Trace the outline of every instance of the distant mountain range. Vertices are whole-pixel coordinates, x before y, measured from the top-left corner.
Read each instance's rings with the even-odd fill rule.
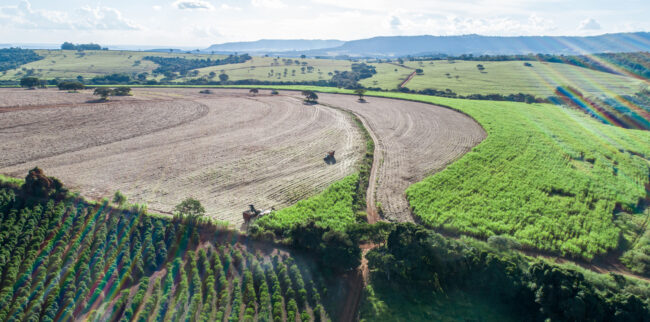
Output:
[[[226,43],[212,46],[201,52],[209,52],[230,53],[269,54],[283,56],[295,56],[299,55],[335,57],[339,56],[362,57],[396,57],[412,55],[445,55],[456,56],[465,54],[482,55],[501,55],[538,53],[547,54],[578,54],[620,52],[650,51],[650,32],[636,32],[634,33],[620,33],[586,37],[572,36],[529,36],[507,37],[473,35],[451,36],[396,36],[378,37],[344,42],[336,40],[262,40],[251,42]]]
[[[279,52],[300,51],[304,51],[338,47],[346,43],[344,41],[336,40],[306,40],[302,39],[288,40],[268,40],[264,39],[262,40],[247,42],[235,42],[213,45],[202,51],[205,52],[212,52],[212,51],[220,53],[227,52],[232,53],[236,52],[253,54]]]

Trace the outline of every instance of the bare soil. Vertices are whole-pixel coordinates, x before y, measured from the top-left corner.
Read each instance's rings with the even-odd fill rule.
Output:
[[[429,104],[384,98],[366,97],[366,103],[359,102],[356,96],[347,95],[319,94],[319,102],[325,104],[351,111],[361,118],[375,140],[375,161],[376,183],[372,175],[370,187],[374,192],[368,191],[368,199],[374,198],[381,206],[382,218],[393,221],[414,221],[404,192],[408,186],[444,169],[448,165],[468,152],[486,137],[486,133],[480,125],[470,117],[450,109]]]
[[[88,93],[71,93],[47,90],[0,89],[0,173],[22,178],[31,167],[38,166],[89,198],[110,197],[114,191],[120,190],[133,202],[147,203],[151,209],[169,213],[177,203],[189,196],[199,199],[212,217],[238,225],[242,222],[241,212],[251,203],[260,208],[284,207],[321,191],[330,184],[356,171],[355,166],[365,152],[363,137],[350,115],[324,106],[305,106],[298,98],[287,96],[249,95],[247,90],[212,90],[214,94],[199,94],[198,88],[178,89],[134,89],[134,96],[116,98],[104,103],[88,103]],[[336,150],[337,164],[327,165],[322,159],[328,150]]]

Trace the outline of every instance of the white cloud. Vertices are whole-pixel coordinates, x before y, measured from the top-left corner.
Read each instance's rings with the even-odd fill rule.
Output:
[[[287,6],[283,1],[279,0],[251,0],[251,4],[256,7],[267,8],[271,8],[275,9],[282,8],[288,7]]]
[[[76,29],[81,30],[136,30],[141,28],[138,25],[123,17],[120,11],[116,9],[107,7],[97,7],[93,8],[88,6],[76,9],[72,15],[62,11],[54,11],[33,9],[30,2],[26,0],[21,0],[17,6],[0,7],[0,24],[5,23],[19,29],[39,29],[62,30]]]
[[[152,6],[152,8],[156,11],[160,11],[162,10],[162,6],[156,5]]]
[[[221,34],[216,28],[208,26],[207,27],[199,26],[193,26],[189,31],[194,35],[202,39],[208,39],[213,40],[221,36]]]
[[[390,25],[392,29],[397,30],[399,29],[402,24],[401,20],[396,16],[392,16],[390,20]]]
[[[242,10],[242,8],[228,5],[229,4],[221,4],[219,7],[219,9],[223,10],[227,10],[238,11]]]
[[[594,19],[592,18],[591,18],[581,21],[578,29],[581,30],[600,30],[601,28],[600,24]]]
[[[175,8],[183,10],[185,9],[194,10],[210,10],[214,9],[214,6],[209,2],[201,0],[178,0],[172,4]]]

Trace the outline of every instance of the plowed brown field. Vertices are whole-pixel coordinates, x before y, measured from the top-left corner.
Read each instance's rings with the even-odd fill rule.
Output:
[[[97,198],[109,196],[118,189],[125,193],[131,202],[145,202],[154,210],[171,211],[174,205],[189,196],[199,199],[211,216],[239,225],[242,212],[250,202],[261,208],[282,207],[321,191],[330,184],[352,173],[364,150],[362,134],[350,116],[340,111],[322,106],[305,106],[299,99],[289,96],[249,95],[247,90],[213,90],[215,94],[206,95],[198,94],[199,89],[136,89],[132,97],[116,98],[106,103],[85,103],[93,98],[87,93],[69,93],[47,90],[0,89],[0,173],[23,177],[31,167],[38,166],[86,196]],[[323,158],[327,150],[336,150],[337,164],[325,165]]]
[[[241,212],[250,202],[261,208],[283,207],[321,191],[330,184],[353,172],[364,150],[363,137],[351,118],[333,107],[350,111],[362,119],[376,142],[375,163],[368,196],[370,206],[380,202],[385,220],[412,221],[404,191],[409,185],[443,169],[485,138],[485,131],[470,117],[446,108],[421,103],[372,97],[360,104],[354,95],[319,94],[322,105],[304,106],[298,93],[285,91],[279,96],[249,95],[247,90],[213,89],[214,94],[199,94],[199,88],[134,89],[134,96],[114,98],[105,103],[88,103],[94,98],[89,91],[71,93],[49,90],[0,89],[0,173],[23,177],[31,167],[39,166],[87,196],[97,198],[109,196],[118,188],[134,202],[146,202],[151,209],[166,212],[185,197],[191,196],[201,200],[211,216],[237,224],[241,223]],[[337,164],[326,166],[322,159],[327,150],[336,150]]]

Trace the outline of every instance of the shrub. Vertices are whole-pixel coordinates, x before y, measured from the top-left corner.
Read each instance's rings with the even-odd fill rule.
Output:
[[[121,191],[117,190],[114,194],[114,196],[112,202],[120,206],[121,206],[126,202],[127,198]]]

